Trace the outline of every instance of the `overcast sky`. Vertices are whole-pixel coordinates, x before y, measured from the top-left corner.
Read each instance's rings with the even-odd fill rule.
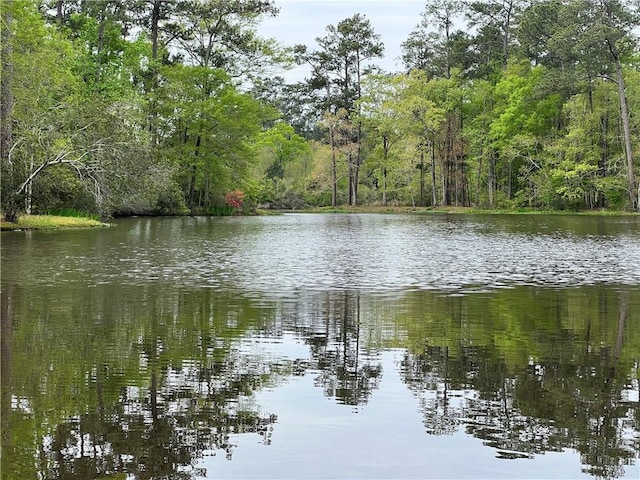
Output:
[[[385,47],[385,58],[375,62],[388,71],[396,71],[401,69],[399,58],[401,54],[400,46],[419,22],[427,0],[275,0],[275,4],[280,10],[278,17],[265,19],[259,29],[261,36],[274,38],[284,45],[305,44],[312,50],[318,49],[315,38],[325,36],[327,25],[337,25],[340,21],[350,17],[357,13],[363,14],[371,23],[375,32],[380,35]],[[286,75],[287,79],[300,80],[304,73],[293,72]]]

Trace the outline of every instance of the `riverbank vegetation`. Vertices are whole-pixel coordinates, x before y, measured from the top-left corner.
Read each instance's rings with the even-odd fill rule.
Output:
[[[251,0],[124,0],[9,0],[1,3],[2,67],[0,137],[2,210],[6,221],[15,222],[21,215],[70,208],[106,217],[136,214],[232,213],[255,208],[293,209],[350,206],[510,209],[611,210],[636,211],[640,208],[637,153],[640,149],[640,53],[638,38],[640,6],[631,0],[468,0],[427,1],[422,18],[403,44],[402,71],[386,73],[376,66],[385,48],[369,19],[359,13],[318,31],[317,45],[282,45],[258,35],[258,26],[278,14],[277,1]],[[303,80],[291,82],[273,72],[304,64],[309,72]]]
[[[309,207],[301,210],[291,209],[256,209],[234,210],[228,207],[208,211],[204,215],[215,216],[248,215],[275,215],[285,213],[339,213],[378,214],[409,214],[420,215],[439,214],[454,215],[458,214],[475,215],[491,214],[500,215],[564,215],[568,214],[577,215],[604,216],[637,215],[637,213],[606,209],[593,209],[576,211],[556,210],[545,210],[534,208],[524,208],[510,209],[504,208],[488,209],[472,207],[451,206],[429,207],[415,207],[408,205],[385,206],[379,205],[340,205],[335,207],[329,206]],[[62,229],[108,227],[111,223],[105,223],[96,218],[73,215],[74,216],[50,215],[19,215],[17,222],[7,222],[0,218],[0,230],[4,231],[27,230],[53,230]]]
[[[0,221],[0,228],[2,231],[21,230],[47,230],[77,228],[87,228],[104,227],[109,225],[96,219],[74,216],[76,217],[52,215],[20,215],[16,222],[10,222]]]

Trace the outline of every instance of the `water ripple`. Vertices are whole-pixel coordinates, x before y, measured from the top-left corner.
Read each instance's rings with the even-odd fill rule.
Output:
[[[43,237],[46,241],[40,255],[15,275],[32,284],[69,282],[137,284],[160,283],[175,287],[241,288],[256,291],[284,293],[299,290],[360,289],[375,292],[405,289],[432,289],[469,292],[526,285],[557,286],[561,287],[597,284],[640,284],[640,227],[635,216],[627,220],[583,217],[568,225],[563,217],[542,217],[533,219],[494,217],[383,215],[315,215],[297,214],[268,217],[220,219],[131,219],[121,221],[118,227],[74,238],[72,242],[63,242],[65,235]],[[13,241],[3,243],[3,251],[14,246]]]

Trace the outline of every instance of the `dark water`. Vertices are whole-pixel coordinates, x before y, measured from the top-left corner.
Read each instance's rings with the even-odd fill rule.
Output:
[[[521,216],[287,215],[250,218],[125,219],[109,230],[2,233],[2,479],[391,478],[640,478],[640,221],[639,217]]]

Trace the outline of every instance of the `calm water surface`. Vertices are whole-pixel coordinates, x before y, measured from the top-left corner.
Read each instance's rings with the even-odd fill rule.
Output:
[[[640,478],[640,217],[403,215],[289,215],[270,217],[123,219],[110,229],[56,232],[11,232],[2,234],[2,479],[411,478]]]

